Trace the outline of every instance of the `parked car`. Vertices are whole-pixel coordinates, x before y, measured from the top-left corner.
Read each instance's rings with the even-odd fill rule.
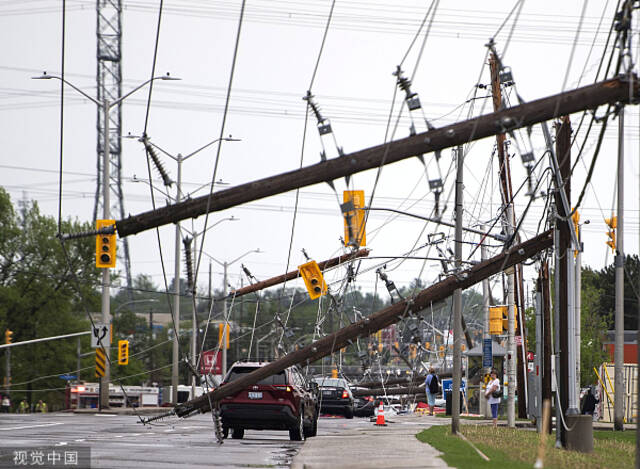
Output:
[[[313,380],[318,384],[319,388],[320,410],[329,413],[338,413],[342,414],[348,419],[352,419],[354,415],[354,399],[348,383],[345,379],[337,378],[320,377]]]
[[[221,402],[221,413],[223,434],[226,439],[231,428],[233,439],[243,439],[245,429],[264,430],[288,430],[290,439],[298,441],[308,437],[316,436],[318,413],[317,384],[308,383],[302,373],[294,366],[283,371],[263,379],[246,389],[225,398]],[[238,362],[232,365],[221,386],[225,385],[269,363],[263,362]]]

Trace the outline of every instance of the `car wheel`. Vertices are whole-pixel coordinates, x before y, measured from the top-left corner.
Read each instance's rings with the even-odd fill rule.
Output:
[[[345,411],[345,417],[348,419],[353,419],[354,415],[354,413],[353,408],[347,408]]]
[[[240,428],[234,428],[232,434],[232,439],[242,439],[244,435],[244,429]]]
[[[317,435],[318,416],[318,412],[316,411],[312,420],[310,429],[304,433],[305,438],[314,437]]]
[[[304,408],[300,406],[298,418],[295,426],[289,430],[290,440],[295,441],[302,441],[304,438]]]

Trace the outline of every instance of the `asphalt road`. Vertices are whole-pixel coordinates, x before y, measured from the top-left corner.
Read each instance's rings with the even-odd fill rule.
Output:
[[[287,431],[246,431],[243,440],[226,439],[222,445],[216,444],[211,414],[198,415],[184,420],[167,420],[151,426],[139,424],[135,416],[90,414],[50,413],[21,415],[13,414],[0,414],[0,453],[7,454],[18,448],[32,448],[36,446],[58,447],[62,450],[77,445],[88,445],[91,450],[91,468],[179,468],[202,467],[231,468],[290,467],[292,460],[305,442],[290,442]],[[368,419],[319,418],[318,436],[336,435],[347,430],[370,424]]]

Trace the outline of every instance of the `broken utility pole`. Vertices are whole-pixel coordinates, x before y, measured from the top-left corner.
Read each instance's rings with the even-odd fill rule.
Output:
[[[552,247],[552,231],[547,231],[521,244],[516,245],[509,250],[436,283],[412,297],[392,305],[319,340],[303,348],[222,386],[209,393],[175,407],[171,413],[183,418],[197,411],[205,412],[211,409],[211,404],[240,391],[264,378],[272,375],[294,365],[306,366],[352,343],[356,338],[368,336],[394,323],[411,314],[417,314],[431,304],[449,298],[457,288],[465,289],[516,264],[534,256],[541,251]]]
[[[296,278],[300,276],[298,268],[285,274],[262,281],[231,291],[228,296],[231,297],[237,297],[267,288]],[[354,259],[368,256],[370,252],[368,249],[360,249],[360,250],[320,262],[318,262],[318,268],[322,271]]]
[[[318,163],[307,167],[251,182],[123,219],[116,222],[117,233],[121,238],[168,224],[233,207],[244,203],[287,192],[291,190],[336,179],[427,153],[453,147],[508,131],[546,121],[555,117],[589,109],[594,109],[601,105],[629,99],[630,85],[635,97],[638,89],[637,79],[630,80],[626,77],[619,77],[558,94],[454,124],[425,132]]]

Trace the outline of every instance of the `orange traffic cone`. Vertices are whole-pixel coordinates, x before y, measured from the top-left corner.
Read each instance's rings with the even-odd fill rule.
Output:
[[[381,400],[380,404],[376,421],[375,425],[378,426],[386,426],[384,414],[383,402]]]

